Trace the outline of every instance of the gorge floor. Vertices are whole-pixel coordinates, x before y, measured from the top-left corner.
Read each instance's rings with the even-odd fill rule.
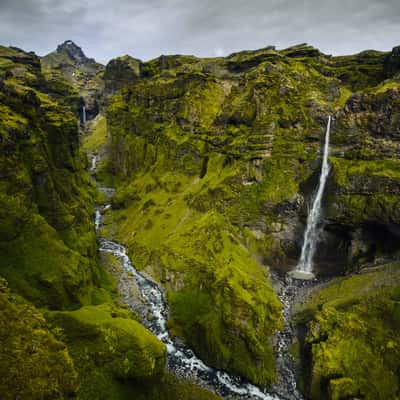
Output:
[[[166,299],[166,294],[160,285],[144,272],[137,271],[126,252],[126,248],[121,244],[101,236],[100,231],[105,214],[111,211],[111,199],[115,192],[114,188],[99,186],[98,191],[107,197],[107,201],[103,204],[97,205],[94,224],[100,241],[100,253],[105,254],[110,254],[116,257],[119,267],[111,271],[116,279],[122,302],[140,315],[143,325],[167,345],[167,369],[180,379],[187,380],[220,395],[225,399],[236,400],[258,399],[265,400],[300,400],[304,398],[297,389],[295,364],[290,350],[296,334],[291,320],[293,306],[306,298],[312,288],[316,286],[316,280],[310,281],[294,279],[287,274],[280,275],[273,272],[272,277],[274,286],[283,307],[284,328],[276,334],[273,343],[276,355],[277,375],[277,381],[270,389],[260,388],[246,381],[240,377],[208,366],[196,356],[192,349],[188,348],[180,338],[171,338],[167,326],[169,311]],[[98,167],[99,157],[93,154],[89,154],[90,162],[90,172],[94,177]]]

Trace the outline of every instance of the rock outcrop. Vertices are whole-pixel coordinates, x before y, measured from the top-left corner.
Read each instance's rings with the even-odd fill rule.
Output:
[[[94,59],[86,57],[82,49],[69,39],[58,46],[56,51],[49,54],[41,58],[41,62],[46,73],[59,80],[61,76],[76,89],[81,96],[80,113],[82,122],[92,119],[99,113],[101,93],[104,87],[102,76],[104,72],[104,66],[96,62]]]
[[[385,71],[388,78],[392,77],[400,72],[400,46],[397,46],[392,49],[391,53],[387,55],[385,62]]]

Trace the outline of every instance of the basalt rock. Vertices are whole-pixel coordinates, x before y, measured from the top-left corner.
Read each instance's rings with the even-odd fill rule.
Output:
[[[86,56],[80,47],[76,45],[73,41],[69,40],[68,40],[63,43],[57,46],[57,53],[62,53],[64,52],[68,54],[68,56],[78,64],[94,64],[95,60],[91,58],[87,58]]]

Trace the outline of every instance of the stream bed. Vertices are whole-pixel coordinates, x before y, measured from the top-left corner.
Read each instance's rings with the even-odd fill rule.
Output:
[[[113,254],[120,261],[124,271],[136,281],[131,284],[136,284],[145,303],[146,312],[152,317],[144,319],[144,325],[166,345],[167,349],[168,369],[179,377],[188,379],[212,390],[228,399],[250,399],[273,400],[288,400],[297,399],[297,397],[279,395],[245,381],[239,377],[208,366],[194,354],[192,350],[178,340],[172,339],[167,328],[168,308],[163,291],[154,281],[137,271],[126,252],[126,248],[122,245],[113,241],[100,237],[100,252]],[[103,213],[111,206],[108,204],[96,209],[95,225],[97,232],[101,226]],[[127,305],[132,307],[132,303]]]

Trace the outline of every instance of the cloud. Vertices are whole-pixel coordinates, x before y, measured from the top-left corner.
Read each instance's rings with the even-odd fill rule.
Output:
[[[312,0],[201,0],[114,0],[112,4],[107,0],[93,0],[86,2],[75,0],[0,0],[0,40],[2,44],[19,46],[27,50],[33,50],[42,55],[55,49],[60,42],[70,38],[83,47],[88,56],[104,61],[119,55],[128,54],[147,60],[162,54],[174,54],[181,53],[208,56],[227,54],[236,51],[274,45],[281,49],[297,43],[307,42],[330,54],[347,54],[371,48],[387,50],[400,43],[400,2],[396,0],[338,0],[334,1]]]

